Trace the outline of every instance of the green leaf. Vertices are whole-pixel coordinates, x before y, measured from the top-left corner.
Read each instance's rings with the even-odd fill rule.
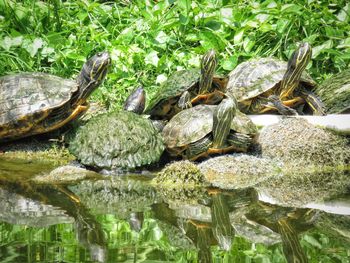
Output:
[[[341,41],[339,45],[338,44],[337,48],[350,48],[350,37],[347,38]]]
[[[42,39],[40,38],[35,38],[33,42],[27,41],[24,42],[22,46],[28,51],[31,57],[34,57],[37,53],[40,48],[42,48],[44,43]]]
[[[243,42],[243,47],[246,52],[249,53],[253,47],[255,43],[255,41],[250,39],[249,37],[246,37]]]
[[[191,5],[191,0],[178,0],[177,3],[178,1],[178,5],[180,8],[188,13],[190,9]]]
[[[294,4],[286,4],[281,7],[282,14],[283,13],[288,13],[301,14],[301,11],[299,11],[303,8],[301,6]]]
[[[214,49],[218,51],[223,50],[225,46],[225,44],[220,37],[211,31],[204,31],[199,33],[202,40],[201,42],[202,46],[206,49]]]
[[[312,57],[313,59],[317,57],[324,49],[328,48],[332,48],[333,44],[333,41],[331,40],[329,40],[325,42],[321,45],[320,45],[313,47],[312,52]]]
[[[168,35],[163,31],[160,31],[155,38],[156,41],[161,44],[167,43],[169,39]]]
[[[223,69],[229,71],[233,70],[236,66],[238,62],[238,60],[237,56],[231,56],[230,58],[223,61],[222,65]]]
[[[234,44],[236,45],[242,42],[244,31],[244,29],[240,29],[242,30],[237,31],[234,36]]]
[[[322,249],[322,245],[313,237],[310,235],[305,235],[303,238],[305,241],[313,246],[319,248],[317,249]]]
[[[159,59],[158,54],[158,52],[154,50],[153,50],[145,56],[145,62],[146,64],[150,64],[156,67],[158,66]]]
[[[186,25],[189,23],[189,17],[186,15],[180,14],[179,16],[179,20],[181,24]]]

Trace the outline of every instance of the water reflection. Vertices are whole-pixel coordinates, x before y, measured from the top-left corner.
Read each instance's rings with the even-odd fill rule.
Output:
[[[1,179],[0,184],[0,222],[0,261],[11,260],[15,262],[41,262],[49,258],[53,261],[78,262],[123,262],[127,261],[140,262],[147,260],[174,261],[181,259],[187,262],[212,262],[226,258],[230,263],[254,258],[247,251],[259,243],[271,252],[282,251],[287,262],[307,262],[314,251],[306,251],[302,240],[303,234],[316,232],[330,239],[341,237],[343,249],[341,255],[349,253],[350,235],[349,226],[350,220],[348,216],[330,215],[317,209],[283,207],[261,201],[257,192],[253,189],[226,191],[212,188],[192,191],[192,195],[186,197],[165,192],[159,189],[155,189],[145,181],[125,179],[85,181],[75,185],[57,185],[43,186],[26,183],[11,182]],[[25,233],[29,227],[36,236],[45,229],[55,229],[54,234],[48,237],[49,241],[37,250],[35,240],[29,239]],[[87,248],[88,256],[80,250],[72,256],[59,258],[60,253],[74,245],[76,240],[77,246]],[[71,225],[76,239],[64,242],[66,233],[63,225]],[[10,236],[16,236],[15,231],[23,233],[22,242],[28,245],[19,247],[19,241],[10,240]],[[25,228],[16,229],[17,225],[25,225]],[[318,250],[323,249],[322,245],[318,244]]]
[[[19,224],[27,226],[40,227],[45,227],[62,223],[73,223],[78,241],[81,245],[89,249],[92,261],[105,262],[106,258],[106,235],[103,231],[101,225],[91,213],[86,208],[80,201],[79,197],[64,186],[35,185],[28,183],[4,182],[2,179],[0,190],[0,206],[4,208],[0,213],[0,219],[11,224]],[[35,259],[38,260],[38,255]]]

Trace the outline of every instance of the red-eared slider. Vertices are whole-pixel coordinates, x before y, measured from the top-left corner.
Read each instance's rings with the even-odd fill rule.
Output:
[[[76,80],[70,80],[43,73],[22,73],[14,75],[5,76],[0,78],[0,142],[16,139],[36,134],[45,133],[59,128],[80,115],[88,109],[86,100],[93,90],[101,84],[107,72],[107,68],[111,61],[109,54],[106,52],[101,52],[90,58],[84,65]]]
[[[316,87],[315,92],[322,100],[325,104],[327,113],[333,114],[344,113],[350,113],[350,68],[341,72],[326,80],[320,85]]]
[[[181,110],[200,103],[211,104],[216,104],[224,97],[223,93],[227,82],[227,78],[218,77],[214,76],[215,69],[217,64],[215,52],[212,49],[203,56],[201,63],[201,70],[194,69],[190,70],[184,70],[178,71],[171,75],[168,80],[164,83],[160,89],[149,102],[144,113],[151,115],[151,118],[160,119],[169,119]]]
[[[158,129],[152,124],[151,120],[144,118],[138,114],[133,112],[123,110],[114,112],[102,114],[91,118],[84,126],[79,129],[69,148],[79,161],[85,165],[99,169],[120,170],[127,170],[142,166],[148,165],[158,161],[164,149],[162,137]],[[138,89],[134,94],[129,97],[134,97],[128,102],[137,101],[141,104],[144,104],[144,93]],[[142,112],[143,108],[135,104],[138,109],[138,113]],[[128,109],[130,105],[124,105]],[[141,95],[141,99],[137,98]],[[138,94],[138,96],[133,95]]]
[[[247,116],[237,110],[235,101],[231,98],[226,98],[218,105],[199,105],[182,111],[175,115],[164,128],[162,132],[166,147],[169,153],[174,156],[181,156],[184,158],[193,160],[214,153],[224,153],[232,151],[246,152],[252,141],[252,137],[257,131],[255,126]]]
[[[325,115],[324,106],[320,99],[310,91],[316,84],[307,74],[303,72],[310,60],[312,51],[311,46],[307,43],[302,43],[292,55],[288,63],[272,58],[262,58],[250,60],[239,65],[229,74],[229,78],[227,86],[227,93],[236,96],[239,103],[238,108],[245,113],[264,113],[276,109],[282,114],[292,114],[296,111],[281,109],[281,106],[294,108],[299,105],[307,103],[310,107],[314,114],[321,115]],[[275,96],[269,99],[270,95],[277,95],[282,103],[276,104]]]

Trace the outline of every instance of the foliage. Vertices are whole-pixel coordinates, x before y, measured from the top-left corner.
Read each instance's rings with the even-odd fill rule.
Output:
[[[181,68],[198,67],[200,55],[212,47],[219,53],[219,71],[225,75],[239,63],[252,57],[261,56],[275,56],[286,60],[299,42],[308,41],[313,47],[313,61],[309,69],[311,73],[319,82],[330,75],[348,67],[350,63],[350,5],[346,0],[330,1],[301,0],[293,1],[268,0],[268,1],[192,0],[129,1],[93,1],[89,0],[67,1],[54,0],[48,1],[30,1],[0,0],[0,75],[21,71],[43,71],[66,77],[75,76],[86,58],[99,50],[108,50],[112,53],[113,65],[105,83],[92,97],[108,106],[119,107],[129,92],[141,83],[151,96],[170,73]]]

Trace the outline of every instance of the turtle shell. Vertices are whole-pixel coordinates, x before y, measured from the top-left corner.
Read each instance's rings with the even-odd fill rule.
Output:
[[[326,106],[327,113],[333,114],[346,113],[350,113],[350,68],[341,72],[326,80],[320,85],[315,88],[315,93],[320,97],[322,101]]]
[[[213,115],[216,105],[196,105],[198,106],[181,111],[172,118],[164,128],[162,132],[165,143],[168,148],[184,147],[191,143],[195,142],[201,139],[211,132],[213,127]],[[248,134],[255,134],[257,131],[255,126],[247,116],[237,110],[236,114],[231,123],[231,130],[241,133]]]
[[[190,93],[190,97],[193,98],[198,94],[199,80],[201,75],[200,70],[196,69],[189,70],[184,70],[178,71],[171,75],[149,102],[145,110],[145,113],[151,115],[152,117],[164,119],[163,118],[169,119],[181,110],[177,106],[178,101],[183,92],[187,91]],[[218,76],[213,76],[213,84],[215,88],[220,90],[224,90],[227,82],[227,78],[222,77]]]
[[[22,73],[20,74],[5,76],[0,78],[0,138],[4,139],[14,137],[19,137],[37,123],[46,118],[51,111],[61,107],[69,102],[73,94],[79,89],[76,81],[66,79],[43,73]],[[57,118],[65,118],[65,115],[57,115]]]
[[[239,102],[249,100],[274,88],[280,83],[287,69],[287,62],[282,61],[274,58],[260,58],[247,61],[240,64],[231,72],[229,74],[229,78],[227,86],[227,92],[234,95]],[[312,87],[316,85],[315,81],[310,76],[303,72],[301,79],[302,85],[310,86]]]
[[[178,71],[171,75],[149,102],[145,110],[145,113],[151,115],[158,115],[171,110],[177,103],[178,99],[182,94],[183,92],[188,90],[191,94],[191,89],[195,87],[199,80],[200,76],[200,71],[197,69],[190,70],[184,70]]]
[[[87,124],[79,129],[76,136],[71,143],[69,149],[83,164],[94,167],[109,169],[130,169],[153,163],[158,161],[164,149],[163,141],[160,133],[153,125],[150,120],[132,112],[124,111],[119,111],[110,113],[101,114],[90,119]]]

